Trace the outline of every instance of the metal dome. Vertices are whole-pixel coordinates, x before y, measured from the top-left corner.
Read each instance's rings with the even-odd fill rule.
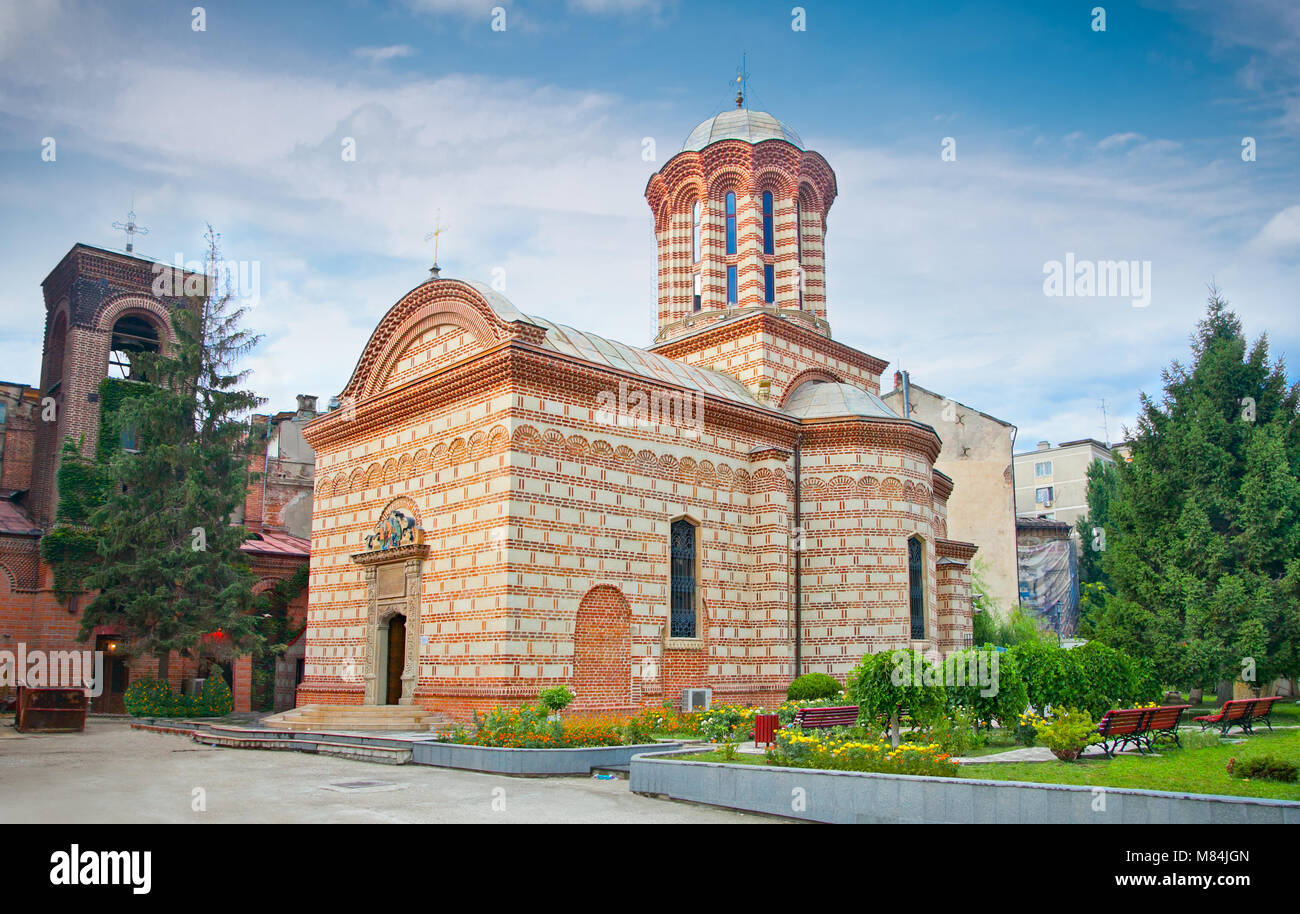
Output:
[[[794,130],[768,113],[743,108],[723,112],[699,124],[688,136],[682,147],[682,151],[700,151],[710,144],[724,140],[735,139],[754,144],[771,139],[785,140],[803,151],[803,141]]]

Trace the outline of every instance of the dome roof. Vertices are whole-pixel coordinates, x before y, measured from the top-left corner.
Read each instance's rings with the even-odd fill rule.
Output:
[[[729,139],[740,140],[754,144],[771,139],[785,140],[803,151],[803,141],[794,130],[768,113],[743,108],[723,112],[699,124],[688,136],[682,147],[682,151],[699,151],[713,143]]]
[[[789,397],[781,411],[798,419],[834,418],[852,416],[895,419],[902,418],[877,396],[845,383],[810,381],[799,386]]]

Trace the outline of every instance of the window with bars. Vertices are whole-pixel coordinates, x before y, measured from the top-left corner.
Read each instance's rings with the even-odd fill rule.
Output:
[[[914,537],[908,540],[908,561],[910,624],[911,638],[916,640],[925,639],[925,613],[923,559],[923,544],[919,538]]]
[[[690,520],[680,519],[670,525],[670,636],[674,638],[693,638],[697,637],[696,595],[696,551],[697,528]]]

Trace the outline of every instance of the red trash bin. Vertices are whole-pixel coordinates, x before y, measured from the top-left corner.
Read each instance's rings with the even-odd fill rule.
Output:
[[[780,727],[778,714],[759,714],[755,716],[754,739],[756,744],[762,743],[770,745],[774,740],[774,734]]]

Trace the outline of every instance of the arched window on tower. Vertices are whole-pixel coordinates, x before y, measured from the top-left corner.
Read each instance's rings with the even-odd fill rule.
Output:
[[[913,640],[921,640],[925,638],[925,611],[923,561],[924,550],[922,540],[918,537],[913,537],[908,540],[908,571],[909,587],[910,635]]]
[[[136,362],[140,353],[151,353],[159,351],[159,339],[157,331],[152,323],[138,315],[126,315],[118,320],[113,326],[108,364],[108,377],[116,379],[141,380],[139,368]]]
[[[803,309],[804,287],[804,272],[802,256],[802,209],[800,201],[796,199],[795,206],[796,252],[796,282],[798,294],[798,308]]]
[[[731,255],[737,253],[736,212],[736,196],[734,192],[727,192],[725,199],[725,222],[726,244],[726,254]]]
[[[762,197],[763,217],[763,254],[770,255],[774,253],[773,205],[773,196],[771,192],[764,192]]]
[[[670,638],[696,638],[698,629],[696,607],[697,541],[697,527],[690,520],[683,518],[672,522],[670,530]]]
[[[701,256],[701,240],[702,206],[701,202],[697,200],[693,205],[692,210],[692,263],[699,263]]]

